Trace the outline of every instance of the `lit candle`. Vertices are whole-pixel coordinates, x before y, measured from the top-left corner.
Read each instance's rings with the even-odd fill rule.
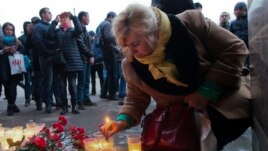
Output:
[[[100,149],[96,139],[94,138],[87,138],[83,140],[85,151],[99,151]]]
[[[141,135],[137,134],[131,134],[127,136],[128,144],[128,151],[141,151]]]
[[[114,146],[114,142],[113,137],[111,137],[107,140],[102,139],[101,141],[101,144],[102,148],[113,147]]]
[[[14,134],[14,139],[13,137],[14,142],[19,141],[21,141],[23,136],[23,127],[22,126],[18,126],[13,128]]]

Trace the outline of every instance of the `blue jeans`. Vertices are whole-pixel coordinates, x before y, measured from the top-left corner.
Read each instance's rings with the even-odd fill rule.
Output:
[[[78,72],[78,76],[77,93],[77,101],[79,102],[83,102],[85,100],[89,99],[89,93],[90,77],[90,70],[91,68],[89,63],[85,63],[84,61],[83,66],[83,71]]]
[[[68,89],[71,97],[71,102],[73,107],[74,106],[76,105],[77,97],[77,87],[76,83],[77,77],[77,72],[63,72],[60,74],[61,84],[61,90],[62,104],[65,106],[67,106],[68,102],[67,95],[67,79],[68,81],[68,87],[69,85]]]
[[[126,82],[122,73],[121,62],[123,61],[117,61],[117,78],[118,76],[117,81],[117,85],[118,97],[120,98],[124,98],[126,95]]]

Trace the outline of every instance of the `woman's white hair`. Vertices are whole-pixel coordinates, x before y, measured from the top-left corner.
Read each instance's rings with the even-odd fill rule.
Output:
[[[142,36],[146,36],[152,34],[158,27],[158,21],[153,9],[150,7],[135,3],[136,4],[130,4],[121,12],[115,17],[113,21],[113,25],[112,29],[118,43],[123,50],[126,56],[128,49],[125,44],[125,38],[132,32],[134,32]]]

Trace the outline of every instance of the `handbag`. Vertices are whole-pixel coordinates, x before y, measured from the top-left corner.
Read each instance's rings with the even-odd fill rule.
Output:
[[[9,62],[11,73],[11,75],[22,74],[20,73],[25,73],[26,71],[24,60],[24,58],[22,54],[14,53],[16,54],[10,55],[8,56]]]
[[[197,133],[197,129],[195,125],[194,116],[193,111],[184,105],[177,103],[178,104],[173,104],[166,107],[160,107],[156,108],[153,112],[145,116],[142,122],[143,131],[142,132],[142,149],[145,151],[196,151],[200,150],[199,139]]]

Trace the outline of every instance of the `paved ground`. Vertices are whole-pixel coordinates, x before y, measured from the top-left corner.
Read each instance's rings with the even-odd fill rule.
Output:
[[[6,127],[13,127],[19,125],[25,125],[29,120],[33,120],[38,123],[41,122],[46,123],[48,126],[56,120],[59,115],[60,110],[53,109],[52,113],[48,114],[43,111],[35,111],[35,104],[33,100],[30,106],[24,108],[24,92],[19,86],[18,88],[17,104],[21,111],[13,116],[6,116],[7,101],[3,99],[3,97],[0,98],[0,122]],[[119,110],[120,106],[117,105],[118,101],[111,101],[103,100],[99,98],[99,93],[95,96],[91,96],[92,100],[97,103],[97,106],[87,107],[85,111],[81,111],[81,114],[75,115],[70,113],[65,116],[69,119],[69,124],[77,126],[84,127],[91,135],[98,129],[98,125],[103,121],[105,116],[107,115],[113,118],[117,115],[117,111]],[[252,141],[251,136],[251,129],[248,129],[245,134],[235,141],[231,143],[224,148],[224,151],[252,151],[251,142]],[[141,133],[140,125],[136,127],[128,130],[122,133],[115,136],[115,143],[117,147],[118,145],[119,150],[126,150],[126,134],[133,133]],[[156,104],[152,104],[148,110],[152,110]]]

